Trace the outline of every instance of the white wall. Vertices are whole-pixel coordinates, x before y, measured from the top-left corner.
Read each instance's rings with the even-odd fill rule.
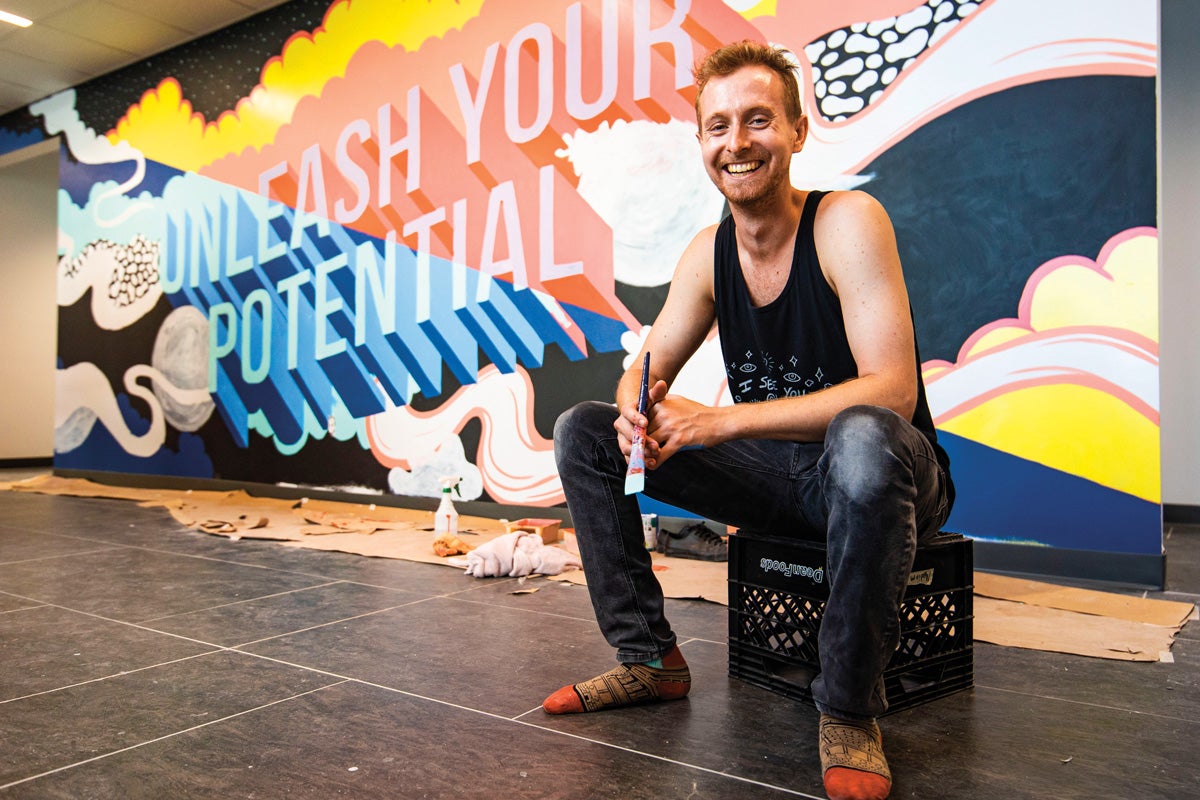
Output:
[[[1160,130],[1159,209],[1161,273],[1161,313],[1160,342],[1163,503],[1200,507],[1200,4],[1192,0],[1160,0]]]
[[[0,459],[48,458],[53,455],[54,385],[57,345],[57,308],[56,299],[58,143],[56,139],[0,157],[0,290]]]

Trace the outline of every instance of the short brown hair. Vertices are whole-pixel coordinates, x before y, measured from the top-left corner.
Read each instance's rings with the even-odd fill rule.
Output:
[[[765,67],[778,74],[784,85],[784,108],[790,122],[795,122],[803,116],[799,95],[799,86],[790,51],[749,40],[745,40],[718,48],[696,64],[693,71],[697,88],[695,106],[698,122],[700,115],[700,99],[707,82],[715,77],[727,76],[746,66],[756,65]]]

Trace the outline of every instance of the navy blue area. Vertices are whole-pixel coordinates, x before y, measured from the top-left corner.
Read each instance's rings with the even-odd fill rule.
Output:
[[[612,352],[621,350],[620,338],[629,328],[623,321],[571,304],[563,303],[563,307],[574,322],[584,331],[588,344],[598,352]]]
[[[693,512],[656,500],[640,493],[637,500],[642,514],[657,514],[660,518],[669,517],[703,519]]]
[[[1161,506],[1084,479],[939,430],[937,439],[951,457],[951,469],[957,492],[956,504],[944,529],[986,539],[1085,550],[1158,556],[1162,551]]]
[[[923,358],[953,361],[966,338],[983,325],[1016,315],[1022,290],[1029,276],[1047,260],[1076,253],[1094,259],[1109,238],[1133,226],[1156,226],[1156,115],[1154,78],[1087,77],[1040,82],[981,98],[932,121],[884,153],[862,171],[876,177],[862,187],[887,207],[895,226]]]
[[[178,436],[178,451],[174,451],[165,446],[149,457],[143,458],[131,455],[122,448],[103,424],[97,420],[85,441],[78,447],[66,453],[55,453],[54,468],[199,478],[214,478],[213,464],[206,451],[204,441],[197,435],[182,432]],[[144,433],[149,427],[149,422],[134,409],[127,395],[120,393],[116,398],[123,417],[132,432],[136,434]]]
[[[65,147],[60,149],[59,170],[59,187],[66,191],[74,204],[85,208],[94,185],[106,181],[122,183],[133,176],[136,166],[132,161],[93,165],[78,162]],[[128,193],[131,197],[147,193],[160,198],[167,182],[173,178],[183,174],[181,170],[147,159],[143,178],[140,184]]]
[[[0,118],[0,156],[40,142],[46,138],[41,130],[15,130],[6,126],[7,117]]]

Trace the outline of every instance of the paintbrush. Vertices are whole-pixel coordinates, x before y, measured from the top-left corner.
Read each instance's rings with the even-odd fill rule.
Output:
[[[624,489],[626,495],[642,492],[645,484],[645,477],[644,440],[646,431],[644,426],[635,426]],[[650,354],[647,350],[644,357],[638,403],[638,411],[639,415],[645,416],[648,404],[648,391]]]

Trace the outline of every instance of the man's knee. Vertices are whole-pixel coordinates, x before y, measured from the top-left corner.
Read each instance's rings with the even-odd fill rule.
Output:
[[[831,421],[826,434],[827,481],[832,482],[826,489],[836,488],[836,494],[865,501],[878,496],[896,485],[896,480],[912,470],[905,467],[902,428],[904,421],[891,410],[875,406],[862,405],[848,408],[841,412]]]
[[[877,450],[881,447],[889,447],[898,439],[904,420],[890,409],[871,405],[856,405],[845,409],[837,414],[829,424],[826,435],[826,447],[831,447],[864,450]]]
[[[577,444],[582,440],[593,441],[598,437],[614,435],[613,425],[618,415],[613,405],[597,401],[584,401],[562,412],[555,422],[553,436],[556,447],[566,443]]]

